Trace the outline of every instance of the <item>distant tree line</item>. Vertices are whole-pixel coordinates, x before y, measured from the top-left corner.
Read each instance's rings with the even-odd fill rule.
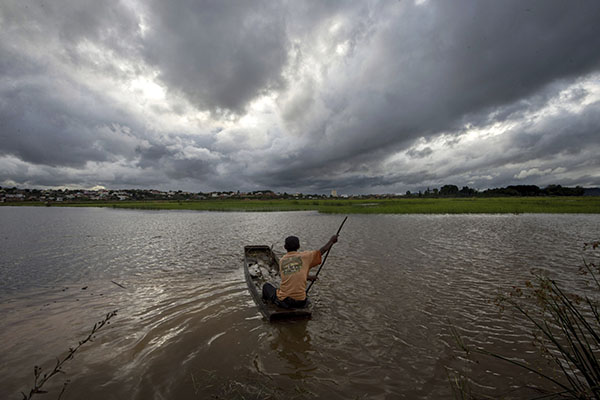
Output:
[[[549,185],[545,188],[541,188],[535,185],[511,185],[506,187],[489,189],[482,191],[465,186],[460,189],[455,185],[445,185],[440,188],[429,189],[415,193],[407,191],[405,196],[414,197],[497,197],[520,196],[583,196],[585,191],[583,187],[578,186],[574,187],[564,187],[560,185]]]

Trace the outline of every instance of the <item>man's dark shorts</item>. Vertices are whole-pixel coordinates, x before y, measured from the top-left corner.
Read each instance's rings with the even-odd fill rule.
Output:
[[[262,290],[262,296],[264,300],[269,301],[280,307],[288,309],[297,308],[302,308],[306,306],[307,300],[300,301],[287,297],[283,301],[278,299],[276,293],[277,289],[273,285],[269,283],[264,283]]]

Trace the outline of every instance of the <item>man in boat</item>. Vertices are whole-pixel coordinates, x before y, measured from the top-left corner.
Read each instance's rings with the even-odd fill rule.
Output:
[[[318,250],[299,252],[300,244],[299,239],[294,236],[290,236],[285,239],[285,248],[287,252],[280,260],[279,270],[281,278],[281,284],[279,289],[275,288],[272,284],[266,282],[263,286],[263,299],[270,301],[279,306],[285,308],[301,308],[307,306],[306,287],[307,280],[313,281],[316,280],[316,276],[309,276],[310,269],[321,264],[322,259],[322,255],[329,251],[333,245],[338,240],[338,236],[334,234],[325,245]]]

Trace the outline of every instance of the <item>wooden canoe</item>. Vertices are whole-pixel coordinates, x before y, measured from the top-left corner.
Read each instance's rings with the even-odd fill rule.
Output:
[[[269,302],[265,302],[262,298],[262,286],[269,281],[273,286],[278,287],[280,282],[278,257],[272,252],[271,247],[264,245],[251,245],[244,248],[244,271],[246,280],[251,294],[260,311],[265,318],[270,321],[295,318],[306,318],[311,316],[312,310],[310,300],[305,308],[287,309],[279,307]]]

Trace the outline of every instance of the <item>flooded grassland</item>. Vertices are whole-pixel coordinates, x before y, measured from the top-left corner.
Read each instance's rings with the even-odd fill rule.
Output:
[[[219,199],[173,201],[169,200],[119,201],[104,201],[100,200],[80,202],[73,201],[53,202],[30,202],[4,203],[8,205],[27,205],[69,207],[102,207],[150,210],[244,211],[317,211],[321,213],[356,214],[451,214],[528,213],[600,213],[600,196],[552,196],[550,197],[507,197],[423,198],[412,197],[383,199],[379,198],[357,199],[334,198],[328,199],[233,199],[229,198]]]

